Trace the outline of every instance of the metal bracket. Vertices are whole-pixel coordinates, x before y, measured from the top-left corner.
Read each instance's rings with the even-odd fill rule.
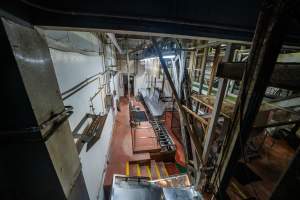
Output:
[[[42,141],[47,141],[63,123],[73,114],[73,107],[71,106],[65,106],[65,110],[60,113],[57,114],[52,116],[50,119],[43,123],[39,126],[41,131],[45,133],[44,134],[42,137]]]
[[[64,110],[61,112],[51,116],[50,119],[49,119],[38,126],[30,127],[18,130],[1,130],[0,133],[0,142],[14,142],[12,143],[19,142],[46,142],[55,132],[70,116],[73,112],[73,107],[71,106],[66,106]],[[39,135],[40,132],[44,132],[43,137],[40,133]]]

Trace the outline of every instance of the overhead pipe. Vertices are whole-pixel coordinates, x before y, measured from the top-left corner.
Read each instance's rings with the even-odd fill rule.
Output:
[[[77,88],[82,88],[93,82],[98,79],[100,78],[98,77],[105,74],[109,71],[107,69],[106,71],[95,74],[89,77],[77,84],[71,88],[61,93],[62,96],[67,95],[68,93],[75,92],[73,91],[79,89]]]
[[[124,54],[123,50],[122,50],[117,41],[114,33],[106,33],[106,34],[110,39],[114,45],[117,49],[120,54]]]

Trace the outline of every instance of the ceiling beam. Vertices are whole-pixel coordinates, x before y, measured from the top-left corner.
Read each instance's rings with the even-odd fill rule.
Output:
[[[300,89],[300,79],[299,81],[300,73],[300,63],[276,63],[275,66],[274,70],[270,79],[268,86],[270,86],[288,89],[294,90],[295,89]],[[217,71],[215,76],[240,81],[246,68],[247,64],[246,62],[236,63],[227,62],[225,63],[219,63]]]

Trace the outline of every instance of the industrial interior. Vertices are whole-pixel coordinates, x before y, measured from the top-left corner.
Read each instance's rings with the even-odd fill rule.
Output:
[[[155,199],[176,200],[212,199],[223,200],[266,200],[299,199],[300,171],[300,48],[300,4],[298,0],[230,1],[131,1],[61,1],[17,0],[0,3],[1,82],[3,113],[0,135],[1,148],[0,175],[1,179],[0,200],[28,200],[150,200]]]

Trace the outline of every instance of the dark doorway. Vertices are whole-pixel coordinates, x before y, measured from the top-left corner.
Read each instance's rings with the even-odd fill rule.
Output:
[[[127,75],[123,75],[123,79],[124,91],[124,96],[127,96],[128,94],[128,76]]]
[[[123,77],[124,92],[124,96],[127,96],[128,94],[128,76],[124,74]],[[132,75],[130,75],[130,95],[133,96],[134,96],[134,76]]]
[[[133,96],[134,96],[134,77],[132,74],[130,77],[130,95]]]

